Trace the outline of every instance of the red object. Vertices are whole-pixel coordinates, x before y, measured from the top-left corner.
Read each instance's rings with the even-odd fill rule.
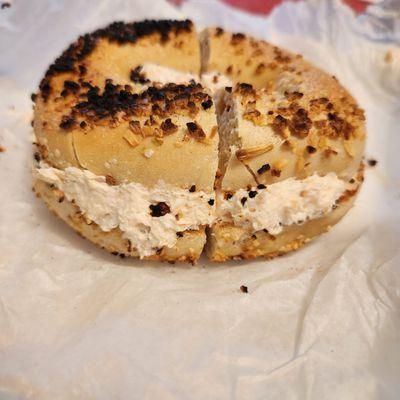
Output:
[[[258,14],[268,15],[272,10],[275,7],[284,1],[289,1],[287,0],[220,0],[236,8],[239,8],[248,12]],[[346,4],[357,14],[363,13],[366,9],[368,5],[368,0],[341,0]],[[186,0],[168,0],[172,3],[179,6]],[[298,0],[291,0],[296,1]]]
[[[367,1],[359,0],[344,0],[345,3],[350,7],[358,14],[363,13],[366,9],[368,5],[368,3]]]
[[[251,13],[262,14],[266,15],[270,13],[274,7],[278,5],[285,0],[265,0],[267,1],[259,0],[222,0],[226,3],[234,7],[240,8],[246,11]]]

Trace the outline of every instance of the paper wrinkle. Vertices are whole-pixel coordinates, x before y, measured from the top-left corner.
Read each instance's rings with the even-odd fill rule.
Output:
[[[188,0],[178,9],[163,1],[67,1],[44,0],[40,2],[12,2],[11,9],[0,10],[0,143],[7,150],[0,155],[1,203],[0,211],[0,399],[6,399],[257,399],[398,399],[400,366],[400,196],[399,134],[400,118],[399,50],[400,36],[398,1],[376,2],[369,6],[366,13],[358,16],[337,1],[282,2],[269,17],[246,14],[217,2]],[[366,111],[368,136],[366,155],[379,161],[376,168],[366,168],[366,180],[354,207],[342,221],[329,232],[295,253],[270,261],[234,262],[222,265],[210,265],[204,257],[197,266],[171,266],[114,257],[81,238],[50,213],[31,191],[32,132],[29,122],[32,114],[29,96],[36,88],[45,69],[76,36],[116,20],[146,19],[191,17],[200,26],[219,25],[228,30],[244,31],[298,52],[339,78]],[[248,286],[248,293],[241,293],[240,285]],[[394,54],[389,62],[385,58],[388,51]]]

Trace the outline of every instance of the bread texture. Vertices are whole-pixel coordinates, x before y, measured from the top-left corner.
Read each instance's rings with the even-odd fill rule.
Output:
[[[263,231],[252,231],[218,219],[217,194],[228,195],[241,189],[273,184],[290,178],[303,179],[317,173],[320,177],[333,172],[343,181],[353,180],[361,164],[365,140],[364,115],[356,102],[337,80],[310,64],[300,56],[240,33],[230,33],[218,28],[208,28],[198,35],[192,21],[146,21],[130,23],[117,22],[79,38],[49,67],[34,97],[34,129],[37,140],[35,158],[38,163],[60,170],[78,168],[104,178],[109,185],[136,183],[152,189],[160,182],[191,192],[202,191],[216,211],[215,223],[207,227],[208,235],[207,253],[212,261],[263,256],[268,258],[293,250],[332,226],[346,213],[353,203],[356,191],[340,200],[339,207],[323,217],[299,225],[287,226],[281,234],[275,236]],[[150,256],[141,254],[118,227],[106,232],[86,217],[75,200],[67,197],[59,188],[40,179],[37,174],[34,189],[52,211],[79,233],[110,252],[128,256],[165,261],[197,261],[206,243],[206,226],[201,224],[177,233],[176,244],[172,247],[161,246]],[[162,83],[150,79],[140,71],[145,63],[200,77],[185,83]],[[214,92],[199,83],[205,74],[216,83],[217,75],[232,82],[232,86]]]

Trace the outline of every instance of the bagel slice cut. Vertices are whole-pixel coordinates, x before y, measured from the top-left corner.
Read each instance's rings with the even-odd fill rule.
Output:
[[[191,21],[146,21],[132,24],[116,23],[80,38],[48,70],[36,96],[34,125],[38,150],[35,157],[39,162],[35,175],[35,190],[50,209],[85,237],[114,253],[152,259],[195,262],[205,245],[205,226],[212,222],[215,210],[213,189],[218,159],[218,137],[214,103],[210,92],[195,81],[183,82],[160,82],[142,75],[142,66],[152,64],[189,76],[199,76],[200,60],[197,36]]]
[[[222,100],[223,110],[218,119],[220,129],[219,168],[220,175],[217,181],[217,219],[209,230],[207,252],[210,259],[218,262],[230,259],[247,259],[262,256],[269,258],[294,250],[335,224],[351,207],[362,180],[362,158],[365,141],[363,113],[349,95],[339,95],[345,90],[337,84],[327,90],[325,86],[307,88],[306,83],[295,74],[283,71],[268,88],[256,89],[248,83],[239,83],[233,89],[227,88]]]

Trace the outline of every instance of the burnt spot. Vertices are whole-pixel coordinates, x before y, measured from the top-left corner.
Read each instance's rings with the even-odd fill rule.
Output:
[[[354,127],[352,125],[336,114],[331,112],[327,114],[327,115],[330,127],[331,127],[334,133],[333,134],[334,137],[343,136],[346,140],[350,139],[351,136],[354,131]]]
[[[248,195],[249,195],[249,198],[254,198],[258,193],[257,191],[251,190]]]
[[[140,65],[135,68],[136,69],[131,70],[130,76],[130,80],[135,83],[144,84],[149,83],[150,81],[150,80],[146,78],[145,74],[141,72],[142,70],[142,66]]]
[[[257,184],[257,189],[261,189],[260,190],[262,189],[266,189],[266,186],[263,184],[259,184],[258,186]]]
[[[284,95],[289,101],[295,101],[300,99],[305,95],[302,93],[297,91],[291,92],[286,91],[285,90]]]
[[[87,34],[86,35],[79,37],[77,41],[71,45],[57,58],[53,64],[51,64],[39,86],[43,98],[46,100],[51,92],[51,88],[50,81],[53,76],[67,72],[75,72],[75,64],[82,60],[90,53],[91,53],[96,44],[97,38],[94,34],[91,35]]]
[[[271,169],[269,164],[268,163],[263,165],[257,170],[257,172],[259,175],[263,174]]]
[[[171,118],[168,118],[161,123],[161,126],[160,126],[164,134],[169,135],[174,133],[177,132],[178,128],[178,126],[174,124],[171,120]]]
[[[281,136],[285,136],[284,134],[286,127],[287,127],[289,126],[289,122],[286,118],[281,115],[277,115],[274,119],[270,126],[272,127],[273,131]]]
[[[209,99],[206,100],[201,103],[202,108],[205,110],[206,110],[212,107],[213,103],[213,102],[210,97]]]
[[[245,39],[247,37],[242,33],[233,33],[231,39],[231,44],[235,46]]]
[[[121,21],[112,23],[105,28],[96,31],[93,35],[105,38],[111,41],[114,41],[120,44],[129,43],[129,42],[134,43],[139,39],[154,34],[158,34],[160,37],[162,42],[166,42],[170,37],[172,35],[178,35],[185,32],[191,32],[193,28],[193,23],[189,20],[145,20],[140,22],[126,23]]]
[[[302,108],[301,108],[296,111],[296,112],[292,118],[291,123],[289,127],[291,134],[298,137],[303,138],[307,136],[312,125],[312,121],[311,120],[308,116],[308,114],[306,110]]]
[[[75,82],[70,80],[66,80],[65,82],[64,80],[64,88],[61,93],[61,96],[65,97],[66,96],[70,93],[76,94],[79,90],[80,89],[80,85],[79,84]]]
[[[72,108],[71,117],[79,114],[86,119],[95,123],[100,120],[106,118],[112,119],[120,112],[125,113],[124,117],[149,117],[153,114],[162,117],[169,115],[174,112],[192,111],[194,109],[189,104],[203,101],[208,95],[204,93],[201,85],[195,83],[187,85],[178,85],[171,83],[161,87],[156,87],[152,86],[140,93],[133,93],[128,86],[114,85],[111,81],[107,81],[103,92],[100,92],[100,88],[88,84],[84,87],[89,89],[83,94],[83,99]],[[167,122],[164,126],[165,130],[174,129],[173,124]]]
[[[377,165],[378,161],[374,159],[368,159],[367,162],[368,166],[373,167],[375,167]]]
[[[243,207],[247,201],[247,197],[242,197],[240,201],[242,205]]]
[[[177,35],[186,32],[191,32],[193,28],[193,23],[189,20],[143,20],[145,21],[131,23],[115,22],[102,29],[99,29],[92,33],[81,36],[62,53],[49,68],[46,73],[39,86],[44,100],[48,98],[51,92],[51,78],[56,75],[67,72],[77,72],[82,75],[81,63],[93,50],[96,46],[99,39],[105,39],[119,44],[130,43],[135,43],[141,38],[154,34],[158,34],[162,42],[166,42],[172,35]]]
[[[221,27],[217,27],[215,30],[215,36],[217,37],[221,36],[224,32],[224,31]]]
[[[259,63],[256,68],[255,71],[255,75],[259,75],[263,73],[266,69],[266,65],[263,63]]]
[[[152,204],[149,206],[150,210],[150,215],[153,217],[161,217],[171,212],[170,207],[164,202],[160,202],[156,204]]]
[[[192,185],[189,189],[190,190],[188,191],[192,193],[196,191],[196,185]]]
[[[306,149],[309,154],[314,154],[317,150],[314,146],[308,145],[307,144]]]
[[[239,83],[236,87],[236,91],[243,95],[254,95],[255,93],[255,91],[252,85],[247,83]]]
[[[198,122],[189,122],[186,124],[190,136],[196,139],[197,140],[203,140],[206,136],[203,130],[197,123]]]
[[[78,65],[78,71],[80,76],[82,76],[86,74],[87,73],[87,69],[86,66],[81,64],[82,65]]]
[[[274,47],[274,58],[276,62],[281,63],[289,63],[291,60],[291,58],[280,49],[278,47]]]
[[[215,201],[214,199],[209,199],[208,204],[211,206],[213,206]]]
[[[60,124],[59,127],[64,130],[68,130],[73,129],[76,125],[76,121],[74,118],[67,116],[63,116]]]

